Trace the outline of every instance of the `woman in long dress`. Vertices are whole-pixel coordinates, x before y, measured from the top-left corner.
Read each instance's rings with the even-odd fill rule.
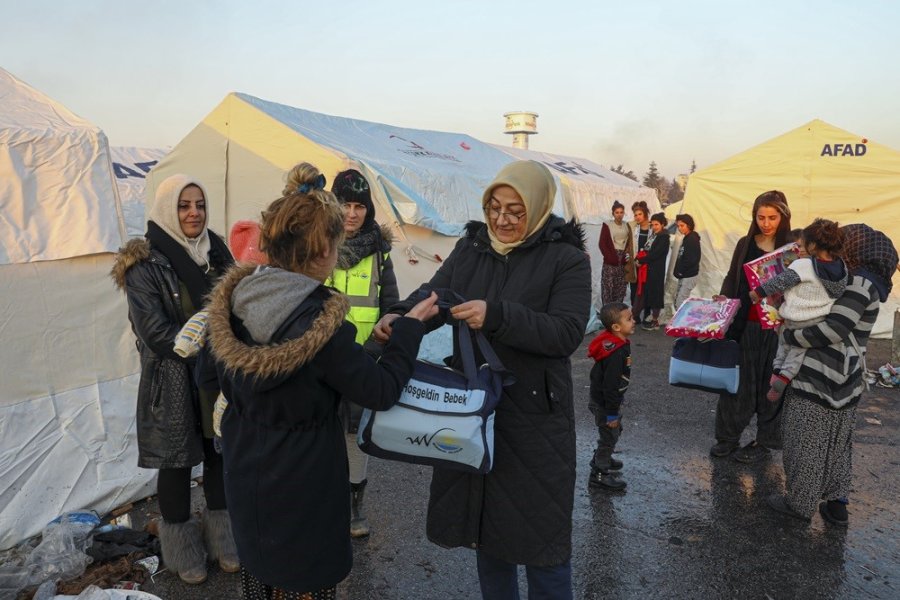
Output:
[[[613,222],[607,222],[602,225],[599,241],[599,248],[603,257],[603,266],[601,276],[601,305],[613,302],[622,302],[625,298],[627,283],[634,280],[634,270],[632,249],[633,245],[633,234],[630,226],[623,222],[625,208],[620,202],[615,201],[612,208]]]

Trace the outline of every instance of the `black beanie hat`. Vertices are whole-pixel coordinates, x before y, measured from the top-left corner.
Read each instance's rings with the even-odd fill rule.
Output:
[[[348,202],[354,202],[362,205],[366,207],[366,215],[363,223],[363,227],[374,222],[375,218],[375,211],[371,196],[370,187],[365,177],[358,171],[353,169],[349,169],[338,173],[334,179],[331,190],[341,204]]]

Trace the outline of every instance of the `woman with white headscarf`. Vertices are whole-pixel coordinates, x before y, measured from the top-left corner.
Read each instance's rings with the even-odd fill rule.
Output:
[[[208,228],[207,195],[203,185],[196,179],[178,173],[161,181],[148,217],[146,238],[132,240],[118,253],[111,277],[126,294],[131,322],[140,355],[141,373],[137,402],[138,467],[158,470],[158,494],[161,517],[159,532],[164,562],[186,583],[197,584],[205,582],[207,553],[227,572],[238,572],[239,566],[225,502],[222,459],[213,446],[212,409],[217,394],[199,390],[193,380],[194,358],[179,356],[174,349],[175,338],[184,324],[203,306],[204,299],[215,282],[234,261],[223,240]],[[203,487],[207,505],[202,524],[191,518],[190,483],[191,468],[203,461]]]
[[[482,195],[485,222],[470,222],[456,247],[424,289],[448,288],[468,300],[443,311],[430,323],[434,327],[464,319],[470,328],[481,330],[517,382],[505,388],[495,416],[495,454],[492,472],[482,476],[439,468],[433,470],[427,520],[427,537],[443,547],[476,548],[480,587],[485,598],[518,598],[517,565],[525,565],[530,597],[571,598],[571,539],[575,476],[575,434],[570,356],[583,340],[591,303],[591,270],[581,226],[551,214],[556,188],[552,175],[543,164],[533,161],[516,161],[503,168]],[[388,339],[393,320],[413,306],[417,292],[381,319],[375,329],[376,339]],[[458,368],[462,363],[456,347],[450,363]]]

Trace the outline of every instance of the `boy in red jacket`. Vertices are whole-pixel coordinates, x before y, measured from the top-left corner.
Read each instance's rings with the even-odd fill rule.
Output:
[[[624,465],[611,457],[621,432],[620,408],[630,381],[631,365],[631,353],[628,338],[634,333],[635,323],[631,308],[620,302],[606,303],[600,310],[600,319],[605,329],[589,344],[588,355],[596,361],[590,373],[590,398],[589,409],[594,415],[599,434],[597,446],[592,459],[589,487],[620,491],[625,489],[627,483],[621,479],[618,472]]]

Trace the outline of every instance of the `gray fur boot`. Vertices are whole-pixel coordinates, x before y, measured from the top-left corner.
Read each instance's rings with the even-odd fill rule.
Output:
[[[356,538],[367,537],[370,533],[370,529],[366,518],[363,513],[363,508],[364,494],[367,480],[364,480],[359,483],[351,483],[351,510],[350,533],[351,537]]]
[[[205,510],[203,520],[205,541],[210,558],[217,561],[222,571],[229,573],[237,573],[240,569],[240,564],[234,540],[228,510]]]
[[[177,573],[184,583],[197,584],[203,583],[207,577],[206,562],[207,556],[203,545],[201,527],[199,522],[195,519],[181,523],[169,523],[161,519],[158,530],[164,564],[171,570]]]

